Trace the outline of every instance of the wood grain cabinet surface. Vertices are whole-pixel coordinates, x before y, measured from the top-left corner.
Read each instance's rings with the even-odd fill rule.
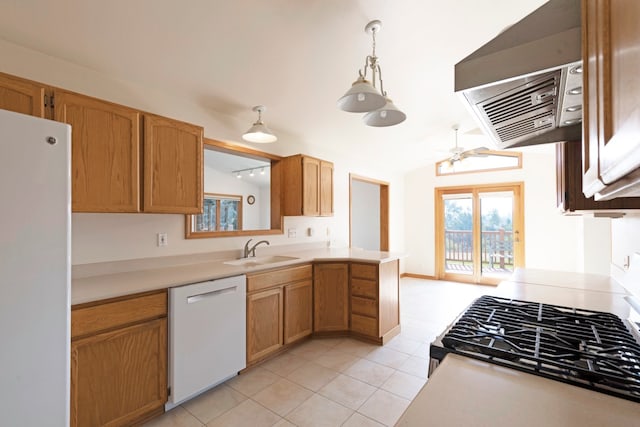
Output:
[[[140,212],[140,153],[141,145],[140,112],[129,108],[74,93],[58,90],[55,93],[56,106],[55,111],[55,120],[72,125],[72,211],[77,212]]]
[[[312,277],[313,271],[310,264],[300,266],[289,267],[257,273],[247,275],[247,366],[252,365],[272,355],[288,345],[312,334],[312,290],[313,286]]]
[[[630,209],[640,209],[640,197],[630,197],[620,198],[604,201],[597,201],[593,197],[586,197],[583,192],[583,180],[581,164],[582,158],[582,148],[579,141],[556,144],[556,160],[557,206],[563,212],[568,214],[575,213],[596,213],[600,215],[609,214],[613,216]]]
[[[203,204],[203,128],[198,126],[154,115],[144,114],[144,203],[143,208],[144,212],[197,214],[202,212]]]
[[[162,291],[72,307],[71,376],[71,427],[95,426],[125,426],[136,425],[164,412],[167,395],[167,293]]]
[[[25,114],[52,119],[72,125],[72,212],[162,213],[201,214],[203,205],[203,127],[144,112],[124,106],[35,82],[0,73],[0,108]]]
[[[640,2],[633,0],[582,0],[582,35],[584,74],[583,101],[583,152],[584,194],[588,197],[595,195],[597,200],[640,195],[640,72],[640,51],[638,47],[640,43]]]
[[[0,73],[0,109],[11,111],[43,118],[49,118],[50,114],[46,110],[51,110],[45,107],[45,95],[50,96],[47,89],[44,85],[8,75]]]
[[[314,332],[345,331],[349,331],[349,263],[318,263],[314,265]]]
[[[355,333],[383,344],[399,332],[399,281],[398,260],[384,263],[377,264],[357,263],[352,263],[350,272],[351,290],[351,331]]]
[[[333,216],[333,163],[308,156],[296,155],[285,158],[282,162],[283,186],[283,215],[288,216]]]

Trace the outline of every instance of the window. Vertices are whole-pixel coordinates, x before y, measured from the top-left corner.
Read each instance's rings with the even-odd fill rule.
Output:
[[[203,213],[198,215],[191,215],[192,225],[192,229],[196,232],[231,231],[242,229],[242,196],[205,193]]]
[[[467,157],[459,160],[454,160],[446,159],[436,163],[436,175],[447,175],[474,172],[479,172],[499,170],[516,169],[522,168],[522,153],[517,152],[497,151],[490,150],[479,153],[479,155]]]

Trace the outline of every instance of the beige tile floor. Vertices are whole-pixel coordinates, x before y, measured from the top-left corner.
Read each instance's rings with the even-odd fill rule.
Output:
[[[491,287],[407,278],[401,280],[401,334],[382,347],[347,338],[312,339],[255,368],[220,385],[147,423],[144,427],[189,427],[240,426],[244,427],[277,426],[346,426],[393,426],[414,397],[426,382],[429,356],[429,344],[474,298],[491,291]]]

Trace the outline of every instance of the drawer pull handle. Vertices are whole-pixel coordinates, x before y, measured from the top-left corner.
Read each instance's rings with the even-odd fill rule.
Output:
[[[204,293],[191,296],[187,297],[187,304],[196,303],[204,299],[217,296],[224,294],[235,292],[237,290],[237,286],[233,286],[226,288],[222,289]]]

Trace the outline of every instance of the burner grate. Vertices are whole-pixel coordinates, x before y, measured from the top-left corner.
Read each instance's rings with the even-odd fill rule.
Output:
[[[613,314],[489,296],[483,296],[475,301],[446,333],[440,340],[446,352],[453,352],[513,368],[640,402],[640,346],[619,317]]]

